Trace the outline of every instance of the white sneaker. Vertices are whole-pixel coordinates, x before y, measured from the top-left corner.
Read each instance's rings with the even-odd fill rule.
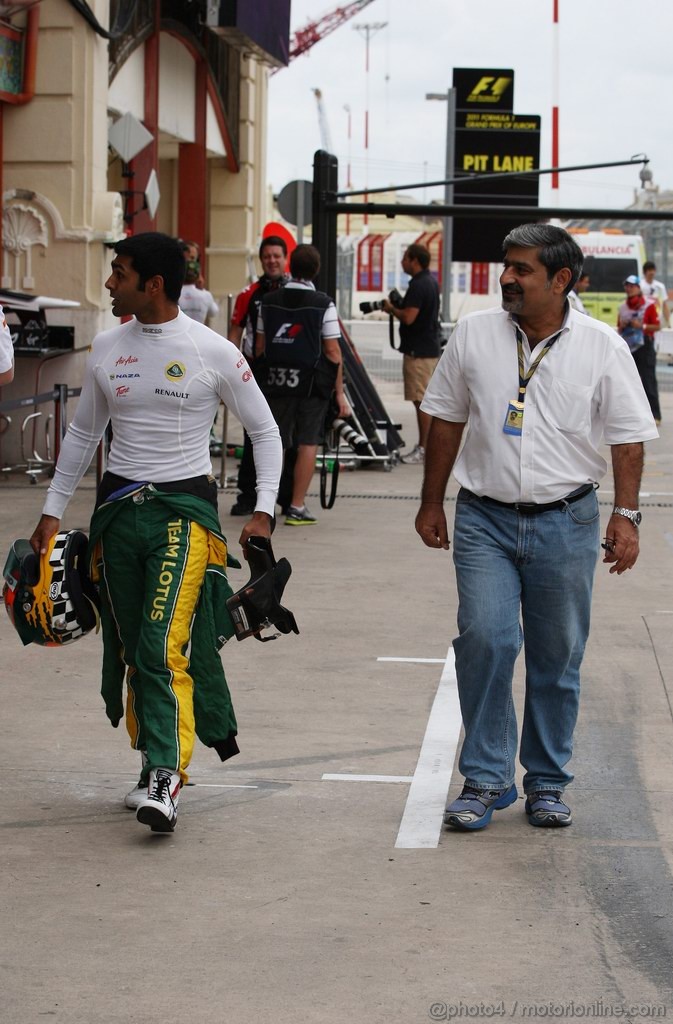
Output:
[[[174,831],[177,818],[177,809],[181,780],[179,774],[163,767],[150,771],[147,795],[138,808],[136,816],[138,821],[143,824],[149,825],[152,831],[165,833]]]
[[[134,787],[125,797],[124,802],[125,806],[130,809],[136,810],[140,805],[148,797],[148,784],[140,779]],[[141,750],[141,769],[144,768],[147,762],[147,756],[146,752]]]
[[[423,464],[424,462],[425,449],[419,445],[416,445],[414,449],[408,454],[400,458],[403,464]]]

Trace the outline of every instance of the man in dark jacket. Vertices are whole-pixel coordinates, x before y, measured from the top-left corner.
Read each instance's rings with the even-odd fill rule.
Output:
[[[265,295],[261,304],[257,332],[255,370],[258,381],[279,427],[284,450],[297,446],[292,498],[285,520],[286,525],[311,525],[317,521],[305,506],[305,495],[315,468],[317,449],[323,438],[325,420],[331,395],[335,394],[340,417],[351,415],[344,393],[342,358],[339,341],[340,331],[335,305],[328,295],[315,289],[313,282],[320,269],[320,257],[317,249],[309,245],[299,245],[290,256],[291,279],[285,287]]]

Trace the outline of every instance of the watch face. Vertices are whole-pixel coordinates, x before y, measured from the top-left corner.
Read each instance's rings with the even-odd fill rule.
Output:
[[[633,517],[633,521],[637,527],[640,525],[642,520],[642,515],[640,511],[637,511]]]

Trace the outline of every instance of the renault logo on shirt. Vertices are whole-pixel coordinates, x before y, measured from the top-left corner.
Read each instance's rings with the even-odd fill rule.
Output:
[[[172,380],[177,380],[183,378],[186,372],[185,366],[178,362],[173,362],[166,366],[164,372],[167,379]]]

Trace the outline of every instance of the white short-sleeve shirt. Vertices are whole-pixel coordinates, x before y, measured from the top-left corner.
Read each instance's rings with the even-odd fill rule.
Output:
[[[527,386],[521,436],[503,432],[509,402],[518,398],[519,380],[515,320],[500,307],[471,314],[457,322],[421,403],[422,411],[450,422],[467,423],[463,446],[454,465],[454,475],[459,484],[477,494],[502,501],[544,503],[564,497],[584,483],[597,483],[604,475],[608,466],[598,449],[602,442],[609,445],[646,441],[659,437],[635,364],[626,343],[607,325],[569,308],[559,338],[543,358]],[[530,350],[524,340],[525,364],[529,365],[545,342]]]
[[[2,306],[0,306],[0,373],[3,373],[11,369],[14,359],[13,345],[10,332]]]
[[[219,311],[219,307],[212,295],[207,289],[199,289],[193,284],[185,284],[182,288],[178,303],[179,307],[186,315],[200,323],[205,323],[209,316],[216,316]]]

